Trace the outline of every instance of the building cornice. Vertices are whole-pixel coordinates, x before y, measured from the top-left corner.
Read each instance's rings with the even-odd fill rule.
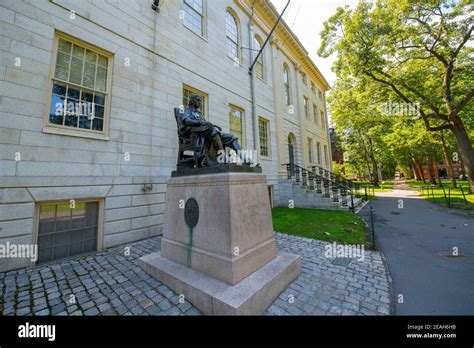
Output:
[[[330,85],[310,57],[307,51],[297,37],[288,26],[282,18],[274,33],[272,39],[278,49],[285,48],[288,54],[295,59],[297,64],[301,65],[301,70],[305,72],[319,83],[326,92],[330,89]],[[254,23],[267,35],[280,15],[273,4],[268,0],[257,0],[255,4],[255,10]],[[253,0],[234,0],[235,3],[250,16],[251,12],[251,7]]]

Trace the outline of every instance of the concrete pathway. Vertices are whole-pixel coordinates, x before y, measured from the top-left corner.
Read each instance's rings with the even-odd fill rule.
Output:
[[[161,236],[113,248],[91,255],[63,261],[30,269],[0,273],[0,315],[198,315],[201,313],[187,301],[180,301],[179,295],[141,270],[137,263],[137,258],[160,249]],[[276,233],[278,249],[302,255],[302,273],[274,302],[267,310],[266,315],[380,315],[389,314],[391,310],[390,288],[385,266],[379,252],[366,251],[363,260],[352,259],[351,263],[344,265],[334,265],[332,259],[325,257],[325,242]],[[130,254],[124,255],[125,247],[129,247]]]
[[[396,303],[395,315],[474,315],[474,218],[468,213],[440,207],[423,199],[413,190],[403,185],[396,185],[393,191],[385,193],[377,193],[377,199],[371,202],[361,210],[360,215],[368,222],[369,206],[374,208],[376,238],[388,263],[390,274],[393,280]],[[453,248],[457,248],[459,256],[453,258]]]

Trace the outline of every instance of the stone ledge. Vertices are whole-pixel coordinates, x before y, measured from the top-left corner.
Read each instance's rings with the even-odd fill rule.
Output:
[[[301,268],[300,256],[281,252],[271,261],[235,285],[230,285],[187,267],[169,260],[162,257],[160,251],[144,256],[138,260],[139,266],[152,276],[169,287],[178,294],[183,294],[187,300],[192,303],[205,314],[210,315],[261,315],[280,293],[300,274]]]
[[[262,173],[262,168],[260,167],[244,165],[230,164],[223,164],[215,166],[198,168],[181,168],[175,171],[173,171],[171,176],[174,177],[190,176],[199,175],[215,174],[226,173]]]

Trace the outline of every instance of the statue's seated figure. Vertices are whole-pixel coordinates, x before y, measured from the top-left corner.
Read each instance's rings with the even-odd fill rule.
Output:
[[[189,99],[189,106],[183,110],[175,109],[175,115],[178,125],[178,133],[180,142],[180,146],[178,156],[178,167],[182,166],[193,167],[212,166],[218,164],[217,159],[220,150],[225,150],[225,148],[231,148],[238,154],[241,147],[236,136],[232,134],[222,132],[221,128],[207,121],[199,110],[202,104],[202,98],[197,94],[192,94]],[[185,156],[184,151],[194,151],[194,156]]]

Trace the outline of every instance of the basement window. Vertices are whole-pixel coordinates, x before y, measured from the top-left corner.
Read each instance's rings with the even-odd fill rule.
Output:
[[[97,251],[98,239],[99,213],[99,202],[71,202],[56,204],[39,205],[38,245],[38,257],[37,264],[56,260],[91,252]]]

